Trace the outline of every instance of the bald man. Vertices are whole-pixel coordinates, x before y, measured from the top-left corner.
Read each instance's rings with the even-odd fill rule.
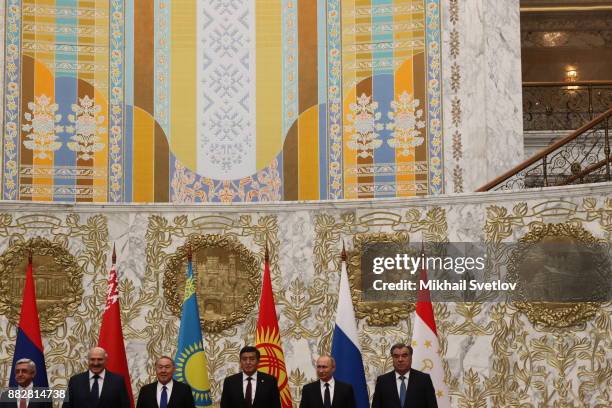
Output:
[[[316,372],[319,380],[308,384],[303,387],[300,408],[355,408],[356,404],[353,389],[351,385],[337,380],[333,377],[336,367],[335,360],[330,356],[320,356],[316,362]]]
[[[89,350],[87,357],[88,371],[72,376],[68,383],[67,397],[63,404],[62,408],[130,408],[130,404],[123,377],[106,370],[107,354],[103,348],[95,347]]]

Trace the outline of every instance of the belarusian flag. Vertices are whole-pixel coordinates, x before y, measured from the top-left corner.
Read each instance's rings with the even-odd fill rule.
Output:
[[[428,289],[419,289],[418,298],[416,307],[412,340],[413,353],[412,364],[413,368],[430,374],[434,386],[437,399],[437,404],[439,408],[451,408],[448,388],[444,380],[444,372],[442,362],[433,309]],[[427,282],[427,274],[425,270],[421,270],[420,281]]]
[[[115,249],[113,246],[112,264],[108,280],[108,286],[106,303],[99,335],[98,346],[103,348],[107,353],[107,364],[106,368],[113,373],[123,376],[131,406],[133,408],[134,403],[126,355],[122,330],[119,300],[118,293],[118,284],[116,268],[116,258]]]
[[[268,252],[266,247],[263,280],[256,337],[256,346],[261,354],[258,369],[263,372],[272,375],[277,379],[281,400],[281,404],[282,408],[292,408],[292,403],[283,352],[280,338],[280,334],[272,288],[270,274]]]

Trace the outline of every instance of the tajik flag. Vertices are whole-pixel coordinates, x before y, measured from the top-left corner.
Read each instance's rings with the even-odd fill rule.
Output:
[[[131,407],[134,407],[134,403],[131,386],[122,331],[120,308],[118,293],[118,285],[116,267],[116,259],[115,250],[113,247],[112,264],[108,280],[107,298],[99,335],[98,346],[106,350],[108,356],[106,369],[114,373],[123,376],[130,401]]]
[[[292,408],[292,401],[289,386],[283,351],[281,343],[278,321],[276,313],[271,281],[267,247],[266,249],[263,280],[256,337],[256,347],[260,352],[261,356],[258,367],[259,370],[275,377],[277,381],[281,399],[281,404],[282,408]]]
[[[412,346],[414,351],[412,361],[413,368],[430,374],[435,389],[437,400],[437,404],[439,408],[451,407],[449,394],[447,385],[444,381],[444,372],[442,362],[433,309],[428,289],[419,290],[414,322],[412,342]],[[427,282],[427,274],[425,270],[421,270],[420,281]]]

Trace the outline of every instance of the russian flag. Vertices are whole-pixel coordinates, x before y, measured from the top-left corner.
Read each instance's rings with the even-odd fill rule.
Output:
[[[16,387],[18,386],[15,380],[15,363],[20,359],[27,358],[33,361],[36,365],[36,375],[33,380],[34,387],[49,387],[48,382],[39,322],[38,312],[36,304],[35,287],[33,277],[33,270],[31,256],[26,269],[26,279],[24,288],[22,306],[16,341],[15,349],[9,382],[9,387]]]
[[[339,294],[336,318],[336,322],[333,335],[331,356],[336,360],[336,369],[334,377],[340,381],[351,384],[354,391],[357,408],[369,408],[369,400],[363,362],[358,339],[356,320],[351,298],[348,277],[346,267],[346,255],[343,248]]]

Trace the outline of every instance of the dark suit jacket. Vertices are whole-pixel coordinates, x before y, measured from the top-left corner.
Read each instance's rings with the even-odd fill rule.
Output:
[[[332,408],[355,408],[356,406],[352,385],[341,382],[335,379],[334,390],[332,401]],[[300,408],[323,408],[323,398],[321,392],[320,380],[308,384],[303,387],[300,405]]]
[[[377,379],[372,404],[372,408],[437,408],[437,404],[434,387],[429,375],[417,370],[411,369],[410,371],[407,388],[405,407],[400,407],[400,402],[395,375],[395,371],[390,372],[380,376]]]
[[[123,377],[106,370],[100,397],[96,406],[90,399],[91,397],[88,371],[72,376],[68,382],[67,397],[61,408],[130,408],[130,403]]]
[[[253,401],[253,408],[281,408],[280,395],[276,378],[270,375],[258,371],[257,376],[257,381],[255,393],[255,397]],[[225,378],[223,388],[220,406],[222,408],[244,408],[244,399],[242,377],[242,372]]]
[[[189,385],[173,380],[172,392],[168,404],[168,408],[195,408],[195,403],[191,388]],[[136,408],[159,408],[157,401],[157,386],[158,382],[157,381],[143,386],[140,391]]]
[[[9,402],[6,392],[0,395],[0,408],[18,408],[17,400],[14,402]],[[39,402],[33,399],[31,399],[28,404],[27,408],[52,408],[52,402]]]

